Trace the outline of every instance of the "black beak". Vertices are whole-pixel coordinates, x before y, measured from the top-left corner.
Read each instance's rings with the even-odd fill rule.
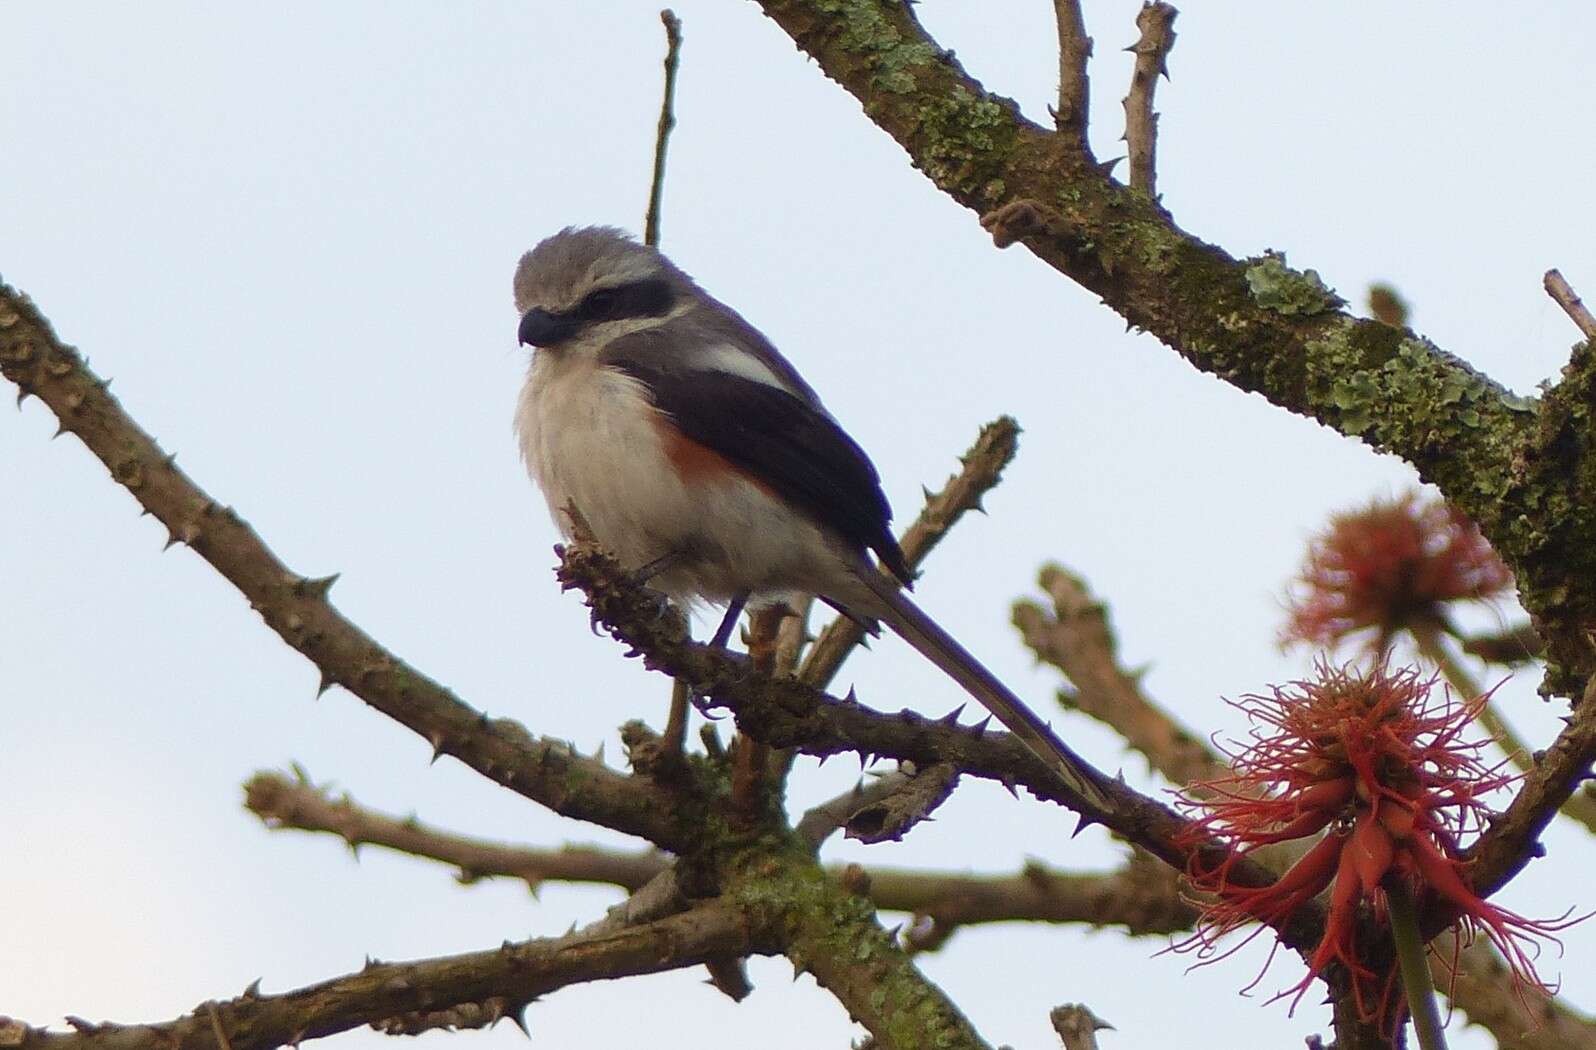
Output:
[[[571,319],[560,317],[540,308],[533,308],[522,317],[518,331],[519,344],[537,347],[547,347],[556,345],[574,335],[579,326]]]

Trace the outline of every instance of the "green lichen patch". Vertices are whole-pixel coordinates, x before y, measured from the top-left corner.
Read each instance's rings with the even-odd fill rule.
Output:
[[[1251,264],[1244,273],[1253,298],[1261,308],[1287,316],[1306,317],[1329,311],[1343,305],[1344,301],[1327,287],[1315,270],[1296,271],[1287,266],[1282,255],[1269,254]]]

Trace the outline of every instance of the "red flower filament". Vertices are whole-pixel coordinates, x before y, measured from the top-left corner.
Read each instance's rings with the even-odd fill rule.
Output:
[[[1218,942],[1253,921],[1277,927],[1300,907],[1329,888],[1327,923],[1302,981],[1273,998],[1291,997],[1293,1008],[1316,979],[1333,966],[1345,974],[1361,1019],[1394,1027],[1406,1015],[1390,963],[1373,966],[1355,942],[1357,930],[1386,927],[1385,885],[1392,879],[1405,879],[1422,909],[1439,905],[1455,913],[1460,944],[1482,933],[1504,954],[1519,986],[1553,992],[1533,966],[1541,941],[1571,923],[1566,917],[1548,922],[1531,920],[1481,899],[1469,884],[1459,840],[1478,834],[1490,813],[1479,797],[1516,779],[1480,759],[1480,743],[1461,739],[1485,699],[1462,705],[1411,669],[1362,671],[1319,664],[1316,677],[1233,702],[1253,723],[1250,743],[1230,753],[1232,775],[1194,786],[1182,804],[1199,815],[1190,826],[1190,845],[1219,840],[1228,850],[1217,862],[1195,849],[1187,874],[1195,887],[1215,898],[1204,906],[1197,933],[1175,950],[1196,950],[1202,964],[1224,957]],[[1321,836],[1280,879],[1265,887],[1236,885],[1229,876],[1236,860],[1267,844]]]

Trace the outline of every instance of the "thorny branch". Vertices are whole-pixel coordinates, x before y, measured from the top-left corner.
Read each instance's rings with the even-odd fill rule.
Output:
[[[1145,2],[1136,20],[1141,37],[1129,50],[1136,55],[1130,89],[1123,102],[1125,113],[1125,138],[1129,151],[1129,185],[1156,200],[1156,142],[1158,117],[1154,109],[1154,97],[1159,76],[1168,77],[1167,58],[1175,39],[1173,24],[1178,12],[1172,5],[1161,2]]]
[[[530,1000],[571,984],[657,972],[698,964],[718,953],[773,954],[781,942],[773,928],[758,925],[758,917],[715,902],[651,923],[599,933],[580,931],[558,938],[533,939],[475,953],[404,963],[370,963],[358,972],[278,995],[262,994],[254,984],[233,1000],[206,1004],[171,1022],[129,1025],[73,1021],[73,1032],[53,1032],[0,1016],[0,1045],[15,1050],[266,1050],[367,1025],[404,1031],[426,1015],[448,1014],[467,1025],[509,1017],[524,1027],[523,1013]]]
[[[646,779],[623,775],[595,760],[576,755],[565,742],[531,736],[522,725],[510,719],[490,719],[390,652],[339,613],[326,596],[336,577],[310,578],[288,569],[239,515],[207,494],[127,414],[74,348],[61,343],[30,299],[0,283],[0,372],[19,387],[19,398],[36,395],[57,417],[61,430],[77,436],[109,469],[113,478],[169,531],[168,545],[186,544],[237,588],[272,630],[320,669],[322,691],[338,684],[428,741],[435,756],[451,755],[491,780],[562,814],[640,836],[666,848],[681,848],[694,834],[692,806],[660,806],[658,789]]]
[[[1008,223],[997,231],[1022,237],[1031,253],[1101,298],[1128,322],[1155,335],[1200,369],[1409,461],[1479,525],[1515,571],[1523,600],[1548,642],[1547,690],[1576,697],[1596,665],[1596,649],[1586,631],[1596,619],[1596,508],[1596,469],[1582,407],[1596,383],[1596,355],[1577,353],[1563,380],[1538,401],[1523,399],[1408,330],[1353,316],[1314,273],[1290,269],[1278,255],[1239,260],[1183,231],[1155,200],[1117,184],[1066,137],[1024,119],[1014,103],[986,90],[919,24],[913,6],[879,0],[760,0],[762,9],[833,79],[862,102],[866,116],[903,146],[915,166],[951,197],[982,217],[1018,207],[1030,218],[1024,229]],[[1548,507],[1582,508],[1552,521]]]
[[[1089,154],[1089,87],[1088,62],[1091,56],[1093,43],[1086,31],[1080,0],[1054,0],[1055,15],[1059,44],[1059,80],[1058,103],[1054,113],[1055,125],[1059,133],[1071,136],[1077,148]]]
[[[1145,696],[1137,677],[1120,668],[1105,608],[1090,596],[1083,581],[1058,565],[1046,565],[1040,572],[1038,584],[1051,601],[1051,611],[1027,599],[1014,603],[1012,621],[1038,659],[1062,670],[1075,688],[1060,693],[1063,705],[1082,711],[1114,729],[1159,772],[1176,786],[1216,778],[1225,772],[1209,748]]]
[[[968,511],[983,510],[982,498],[1000,482],[1003,472],[1016,455],[1020,427],[1012,417],[1003,416],[983,426],[971,448],[960,458],[961,468],[935,495],[927,491],[925,506],[900,538],[900,544],[909,567],[916,570],[952,528]],[[841,615],[824,629],[805,659],[798,676],[800,680],[817,688],[826,688],[848,655],[865,639],[864,629],[855,621]]]
[[[1138,852],[1119,871],[1103,874],[1064,872],[1033,862],[1011,876],[867,867],[868,894],[878,909],[914,913],[954,925],[1026,920],[1122,927],[1131,934],[1156,934],[1188,929],[1197,912],[1180,898],[1174,870]],[[672,860],[660,853],[585,847],[540,849],[474,839],[437,829],[411,818],[401,819],[374,811],[345,797],[335,799],[309,782],[264,772],[251,779],[246,804],[274,830],[295,830],[334,835],[352,847],[369,844],[457,867],[465,879],[513,878],[534,887],[552,881],[613,885],[634,893],[671,868]],[[830,874],[840,882],[845,872],[833,867]]]
[[[852,700],[838,700],[793,679],[766,679],[752,673],[745,660],[691,641],[678,619],[658,616],[657,604],[602,551],[586,543],[562,547],[562,563],[556,572],[564,586],[582,588],[595,619],[629,647],[629,655],[641,656],[646,666],[689,681],[697,693],[733,711],[739,730],[777,747],[791,747],[815,756],[845,752],[888,757],[925,766],[947,763],[965,774],[1025,787],[1038,797],[1067,805],[1088,822],[1100,823],[1182,871],[1192,858],[1193,848],[1177,840],[1187,822],[1166,806],[1100,774],[1107,805],[1077,798],[1049,774],[1048,767],[1008,734],[959,725],[951,718],[933,721],[906,710],[893,714],[874,711]],[[1325,913],[1312,903],[1296,912],[1280,935],[1292,947],[1315,942]],[[1230,881],[1237,885],[1267,885],[1273,878],[1259,866],[1244,859],[1230,865]],[[1216,845],[1195,847],[1203,855]]]
[[[1175,870],[1137,850],[1118,871],[1100,874],[1059,871],[1032,861],[1014,875],[986,875],[868,866],[852,878],[880,910],[911,913],[917,918],[902,935],[916,947],[939,947],[958,927],[995,922],[1034,921],[1121,928],[1128,935],[1161,935],[1190,929],[1197,910],[1181,895]],[[581,847],[542,849],[478,840],[434,829],[419,821],[380,814],[346,798],[334,799],[301,778],[263,772],[250,781],[249,806],[275,830],[295,829],[334,835],[351,845],[366,844],[389,848],[458,868],[469,879],[513,878],[535,886],[549,880],[613,885],[634,892],[670,871],[671,861],[660,853]],[[1596,1048],[1596,1024],[1558,999],[1540,1001],[1537,1017],[1526,1017],[1507,970],[1489,947],[1482,944],[1460,953],[1458,978],[1438,973],[1438,983],[1472,1022],[1488,1028],[1502,1043],[1537,1050]],[[630,916],[629,922],[646,921],[658,913],[643,910]],[[1450,959],[1451,945],[1443,939],[1439,954]],[[831,875],[841,882],[846,872],[832,868]]]

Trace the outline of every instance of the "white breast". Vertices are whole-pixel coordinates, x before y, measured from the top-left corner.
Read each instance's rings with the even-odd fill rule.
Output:
[[[674,551],[685,555],[685,561],[652,580],[651,585],[683,601],[697,597],[720,603],[741,592],[772,596],[783,592],[834,593],[839,581],[851,579],[844,557],[810,520],[740,475],[685,484],[665,453],[655,410],[642,383],[620,371],[594,364],[589,356],[536,353],[517,407],[516,428],[527,469],[543,491],[556,525],[568,536],[572,526],[564,508],[573,504],[592,528],[598,542],[633,570]]]

